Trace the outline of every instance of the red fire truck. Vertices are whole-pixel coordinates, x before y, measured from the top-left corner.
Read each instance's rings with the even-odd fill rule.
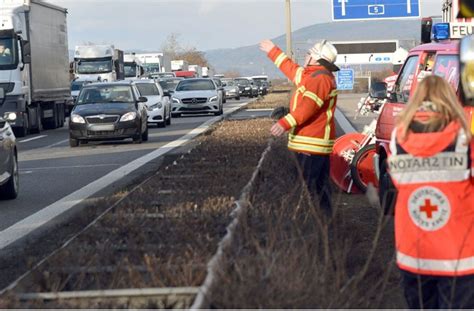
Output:
[[[434,25],[432,36],[434,42],[421,45],[411,50],[408,57],[399,73],[389,100],[384,106],[377,122],[376,131],[376,154],[374,158],[374,167],[378,180],[380,198],[386,198],[386,194],[391,188],[391,181],[387,171],[387,164],[386,160],[389,153],[389,140],[396,121],[396,117],[406,104],[422,78],[428,74],[434,74],[445,78],[459,94],[460,104],[464,105],[463,99],[461,101],[459,51],[459,41],[466,33],[471,33],[474,28],[474,23],[470,20],[460,20],[453,17],[457,9],[452,7],[457,5],[455,0],[446,0],[443,6],[443,18],[447,21],[454,20],[454,23],[442,23]],[[465,106],[466,114],[474,134],[474,107]]]

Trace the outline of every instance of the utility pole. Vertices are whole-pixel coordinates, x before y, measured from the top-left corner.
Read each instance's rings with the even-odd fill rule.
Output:
[[[290,0],[285,0],[286,2],[286,49],[286,53],[292,60],[293,56],[292,47],[291,26],[291,5]]]

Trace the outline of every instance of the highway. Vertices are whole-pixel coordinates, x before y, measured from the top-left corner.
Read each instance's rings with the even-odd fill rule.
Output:
[[[0,201],[0,241],[6,229],[21,225],[18,222],[48,207],[74,193],[79,191],[78,195],[82,199],[87,198],[87,194],[99,190],[110,194],[117,188],[108,180],[110,185],[105,181],[97,185],[100,189],[94,189],[80,192],[85,187],[94,183],[112,172],[119,172],[123,178],[119,178],[122,185],[126,185],[140,174],[145,174],[147,165],[153,165],[152,161],[144,165],[138,173],[133,170],[122,173],[120,169],[136,160],[153,152],[166,145],[179,139],[205,123],[216,121],[219,117],[202,115],[198,116],[187,116],[172,119],[172,125],[164,128],[149,127],[149,141],[141,144],[134,144],[129,140],[114,142],[94,142],[74,148],[69,148],[67,124],[64,128],[42,132],[38,135],[33,135],[18,139],[20,178],[20,196],[14,201]],[[224,107],[224,115],[242,106],[246,101],[229,101]]]
[[[183,136],[191,134],[194,136],[205,129],[211,123],[221,119],[218,117],[201,115],[199,116],[188,116],[172,119],[172,125],[165,128],[157,128],[152,125],[149,129],[149,141],[138,145],[128,140],[116,142],[94,142],[74,148],[69,148],[67,124],[64,128],[42,132],[38,135],[27,136],[18,140],[20,176],[20,195],[15,201],[0,201],[0,250],[14,244],[66,211],[73,211],[76,206],[87,199],[102,198],[121,190],[138,178],[150,173],[159,166],[163,153],[186,143],[194,137],[189,137],[183,140]],[[351,131],[349,123],[341,111],[348,116],[353,108],[342,108],[336,115],[339,134]],[[224,115],[245,105],[246,101],[230,101],[224,105]],[[268,115],[269,111],[244,111],[234,118]],[[357,100],[357,95],[341,96],[341,105],[348,107]]]

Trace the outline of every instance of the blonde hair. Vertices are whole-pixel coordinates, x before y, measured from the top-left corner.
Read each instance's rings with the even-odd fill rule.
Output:
[[[414,94],[409,101],[407,106],[400,114],[397,121],[397,126],[401,127],[402,135],[402,139],[406,138],[410,125],[415,117],[415,114],[428,102],[434,113],[428,120],[423,122],[428,131],[441,131],[450,123],[454,121],[458,122],[464,130],[468,141],[471,139],[471,133],[467,122],[465,113],[462,107],[459,103],[455,92],[451,85],[444,79],[435,75],[430,75],[423,79],[418,85]]]

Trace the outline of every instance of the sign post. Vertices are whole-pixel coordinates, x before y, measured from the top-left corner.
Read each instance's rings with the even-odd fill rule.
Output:
[[[354,86],[354,70],[350,68],[345,68],[347,69],[341,69],[341,70],[337,72],[337,89],[340,90],[353,90]]]
[[[403,18],[416,18],[420,17],[420,0],[332,0],[333,21],[356,20],[380,19]]]

